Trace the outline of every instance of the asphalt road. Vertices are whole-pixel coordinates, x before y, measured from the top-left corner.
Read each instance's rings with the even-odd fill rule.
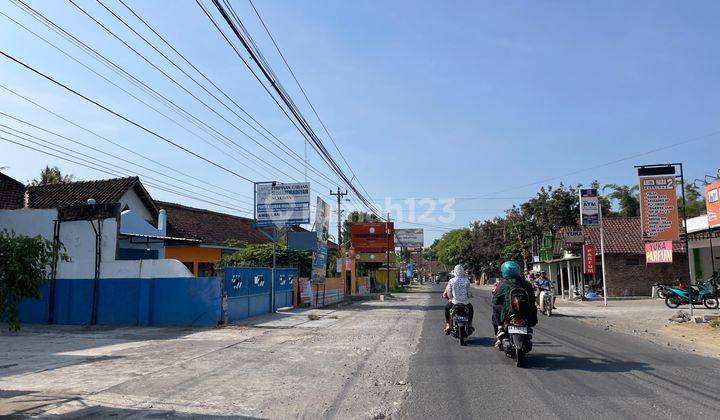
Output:
[[[429,300],[428,311],[417,351],[410,360],[409,384],[413,388],[400,413],[402,418],[463,418],[534,418],[595,418],[654,418],[720,418],[720,361],[672,350],[634,337],[590,326],[558,313],[551,318],[541,317],[535,330],[533,351],[529,354],[527,368],[518,368],[493,346],[494,341],[490,319],[490,292],[476,292],[474,300],[476,332],[465,348],[443,333],[444,318],[442,310],[441,285],[431,292],[437,296]]]

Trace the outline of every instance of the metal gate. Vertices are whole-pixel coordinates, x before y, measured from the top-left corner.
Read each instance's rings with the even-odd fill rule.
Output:
[[[297,281],[297,268],[275,268],[275,304],[272,310],[270,296],[272,272],[272,268],[256,267],[225,267],[224,271],[223,318],[227,323],[238,321],[249,317],[268,313],[282,307],[292,306],[293,282]]]

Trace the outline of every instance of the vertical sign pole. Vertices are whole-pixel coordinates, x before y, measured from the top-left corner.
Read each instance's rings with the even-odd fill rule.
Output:
[[[278,232],[277,231],[277,227],[273,227],[272,250],[272,258],[271,281],[270,290],[271,300],[270,298],[271,306],[271,313],[275,313],[276,310],[275,305],[275,282],[276,260],[276,249]]]
[[[694,316],[694,310],[692,293],[692,289],[693,281],[691,271],[691,265],[689,249],[689,245],[687,227],[686,204],[684,181],[683,163],[678,163],[680,170],[680,178],[682,195],[683,205],[683,216],[685,233],[684,235],[684,239],[686,251],[686,256],[688,267],[688,273],[689,277],[688,286],[688,292],[690,307],[690,316],[692,320]]]
[[[386,276],[386,292],[389,296],[390,292],[390,248],[389,249],[390,241],[390,232],[389,227],[390,217],[390,213],[387,213],[386,224],[386,263],[387,267]]]
[[[606,283],[607,285],[606,272],[606,260],[604,246],[604,218],[602,214],[602,206],[598,196],[598,206],[600,222],[600,232],[601,254],[602,272],[603,288],[603,292],[604,306],[607,307],[607,290]]]

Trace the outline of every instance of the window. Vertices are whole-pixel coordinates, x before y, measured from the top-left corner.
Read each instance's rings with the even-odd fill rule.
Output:
[[[211,277],[215,275],[215,270],[214,263],[208,262],[202,262],[198,263],[198,277]]]

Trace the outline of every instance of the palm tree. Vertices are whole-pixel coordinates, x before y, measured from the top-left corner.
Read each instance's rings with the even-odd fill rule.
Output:
[[[41,172],[39,180],[35,179],[31,180],[31,185],[44,185],[48,184],[57,183],[72,182],[74,178],[74,175],[63,175],[60,170],[57,166],[52,167],[52,168],[47,165]]]
[[[614,184],[608,184],[603,187],[603,191],[610,189],[612,192],[606,197],[618,201],[619,209],[618,215],[631,217],[639,216],[640,210],[639,193],[638,195],[639,185],[633,185],[633,186]]]

